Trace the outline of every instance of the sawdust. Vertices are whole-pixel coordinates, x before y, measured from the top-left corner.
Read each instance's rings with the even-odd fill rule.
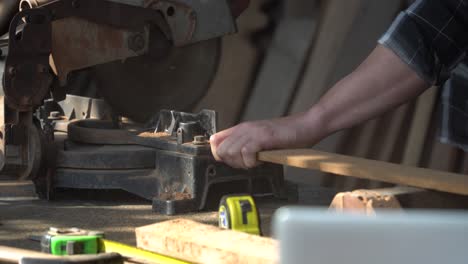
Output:
[[[142,133],[141,133],[137,136],[148,138],[155,138],[170,137],[170,134],[165,132],[159,132],[155,133],[151,132],[144,132]]]
[[[182,200],[191,199],[192,197],[190,193],[183,191],[185,192],[163,193],[159,195],[159,198],[162,200],[177,200],[175,201]]]

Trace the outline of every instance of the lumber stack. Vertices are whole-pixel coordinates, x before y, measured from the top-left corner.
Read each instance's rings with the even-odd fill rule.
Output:
[[[268,23],[268,18],[261,8],[268,0],[259,0],[255,1],[251,1],[248,9],[237,19],[238,33],[223,38],[222,53],[216,75],[206,95],[197,104],[191,111],[197,112],[203,109],[216,109],[219,117],[218,124],[218,128],[224,129],[233,125],[238,122],[240,114],[244,105],[244,98],[248,94],[253,76],[256,72],[256,65],[258,64],[261,53],[252,43],[252,35],[266,27]]]
[[[221,229],[217,227],[199,223],[190,220],[182,219],[173,220],[146,226],[136,228],[137,247],[141,248],[161,254],[188,261],[198,263],[237,264],[245,263],[254,264],[279,263],[278,243],[273,239],[230,230]]]

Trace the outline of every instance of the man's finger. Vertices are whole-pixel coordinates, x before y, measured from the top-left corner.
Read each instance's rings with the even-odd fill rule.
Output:
[[[259,161],[257,159],[257,154],[261,149],[259,146],[254,143],[248,144],[250,143],[246,143],[241,149],[241,154],[245,167],[249,169],[255,167],[259,165]]]
[[[239,135],[234,132],[232,135],[224,140],[218,148],[217,153],[223,161],[232,167],[237,168],[246,168],[241,155],[241,149],[245,144],[245,143],[249,141],[249,136],[243,134]]]
[[[212,154],[217,161],[222,161],[222,159],[218,154],[218,148],[223,141],[230,135],[232,134],[234,130],[233,129],[234,127],[227,129],[222,131],[215,134],[210,137],[210,143]]]
[[[210,143],[216,145],[216,147],[220,145],[223,141],[233,133],[236,127],[231,127],[231,128],[221,131],[215,134],[210,137]]]

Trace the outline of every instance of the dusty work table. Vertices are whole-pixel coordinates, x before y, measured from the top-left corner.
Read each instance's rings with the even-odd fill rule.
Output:
[[[149,202],[135,198],[131,198],[121,193],[100,191],[98,195],[94,193],[79,192],[69,193],[55,201],[40,200],[34,197],[34,186],[30,183],[0,181],[0,245],[16,247],[35,250],[39,249],[38,243],[28,240],[28,236],[41,234],[51,226],[56,227],[77,227],[85,229],[104,231],[108,239],[134,245],[135,241],[134,228],[166,220],[182,217],[209,224],[217,225],[217,212],[212,211],[173,216],[167,216],[153,213]],[[265,235],[270,235],[271,218],[274,210],[288,203],[272,198],[263,198],[257,201],[260,213],[262,228]],[[318,193],[308,194],[310,200],[323,205],[327,205],[333,197],[333,193],[327,194],[320,199],[316,199]]]

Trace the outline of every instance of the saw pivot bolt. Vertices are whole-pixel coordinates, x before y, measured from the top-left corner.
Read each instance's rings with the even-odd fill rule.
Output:
[[[205,136],[201,135],[197,136],[195,136],[194,139],[193,144],[196,145],[203,145],[207,144],[207,140]]]
[[[129,38],[128,43],[128,45],[129,49],[135,52],[137,52],[145,48],[145,38],[142,33],[137,33]]]

